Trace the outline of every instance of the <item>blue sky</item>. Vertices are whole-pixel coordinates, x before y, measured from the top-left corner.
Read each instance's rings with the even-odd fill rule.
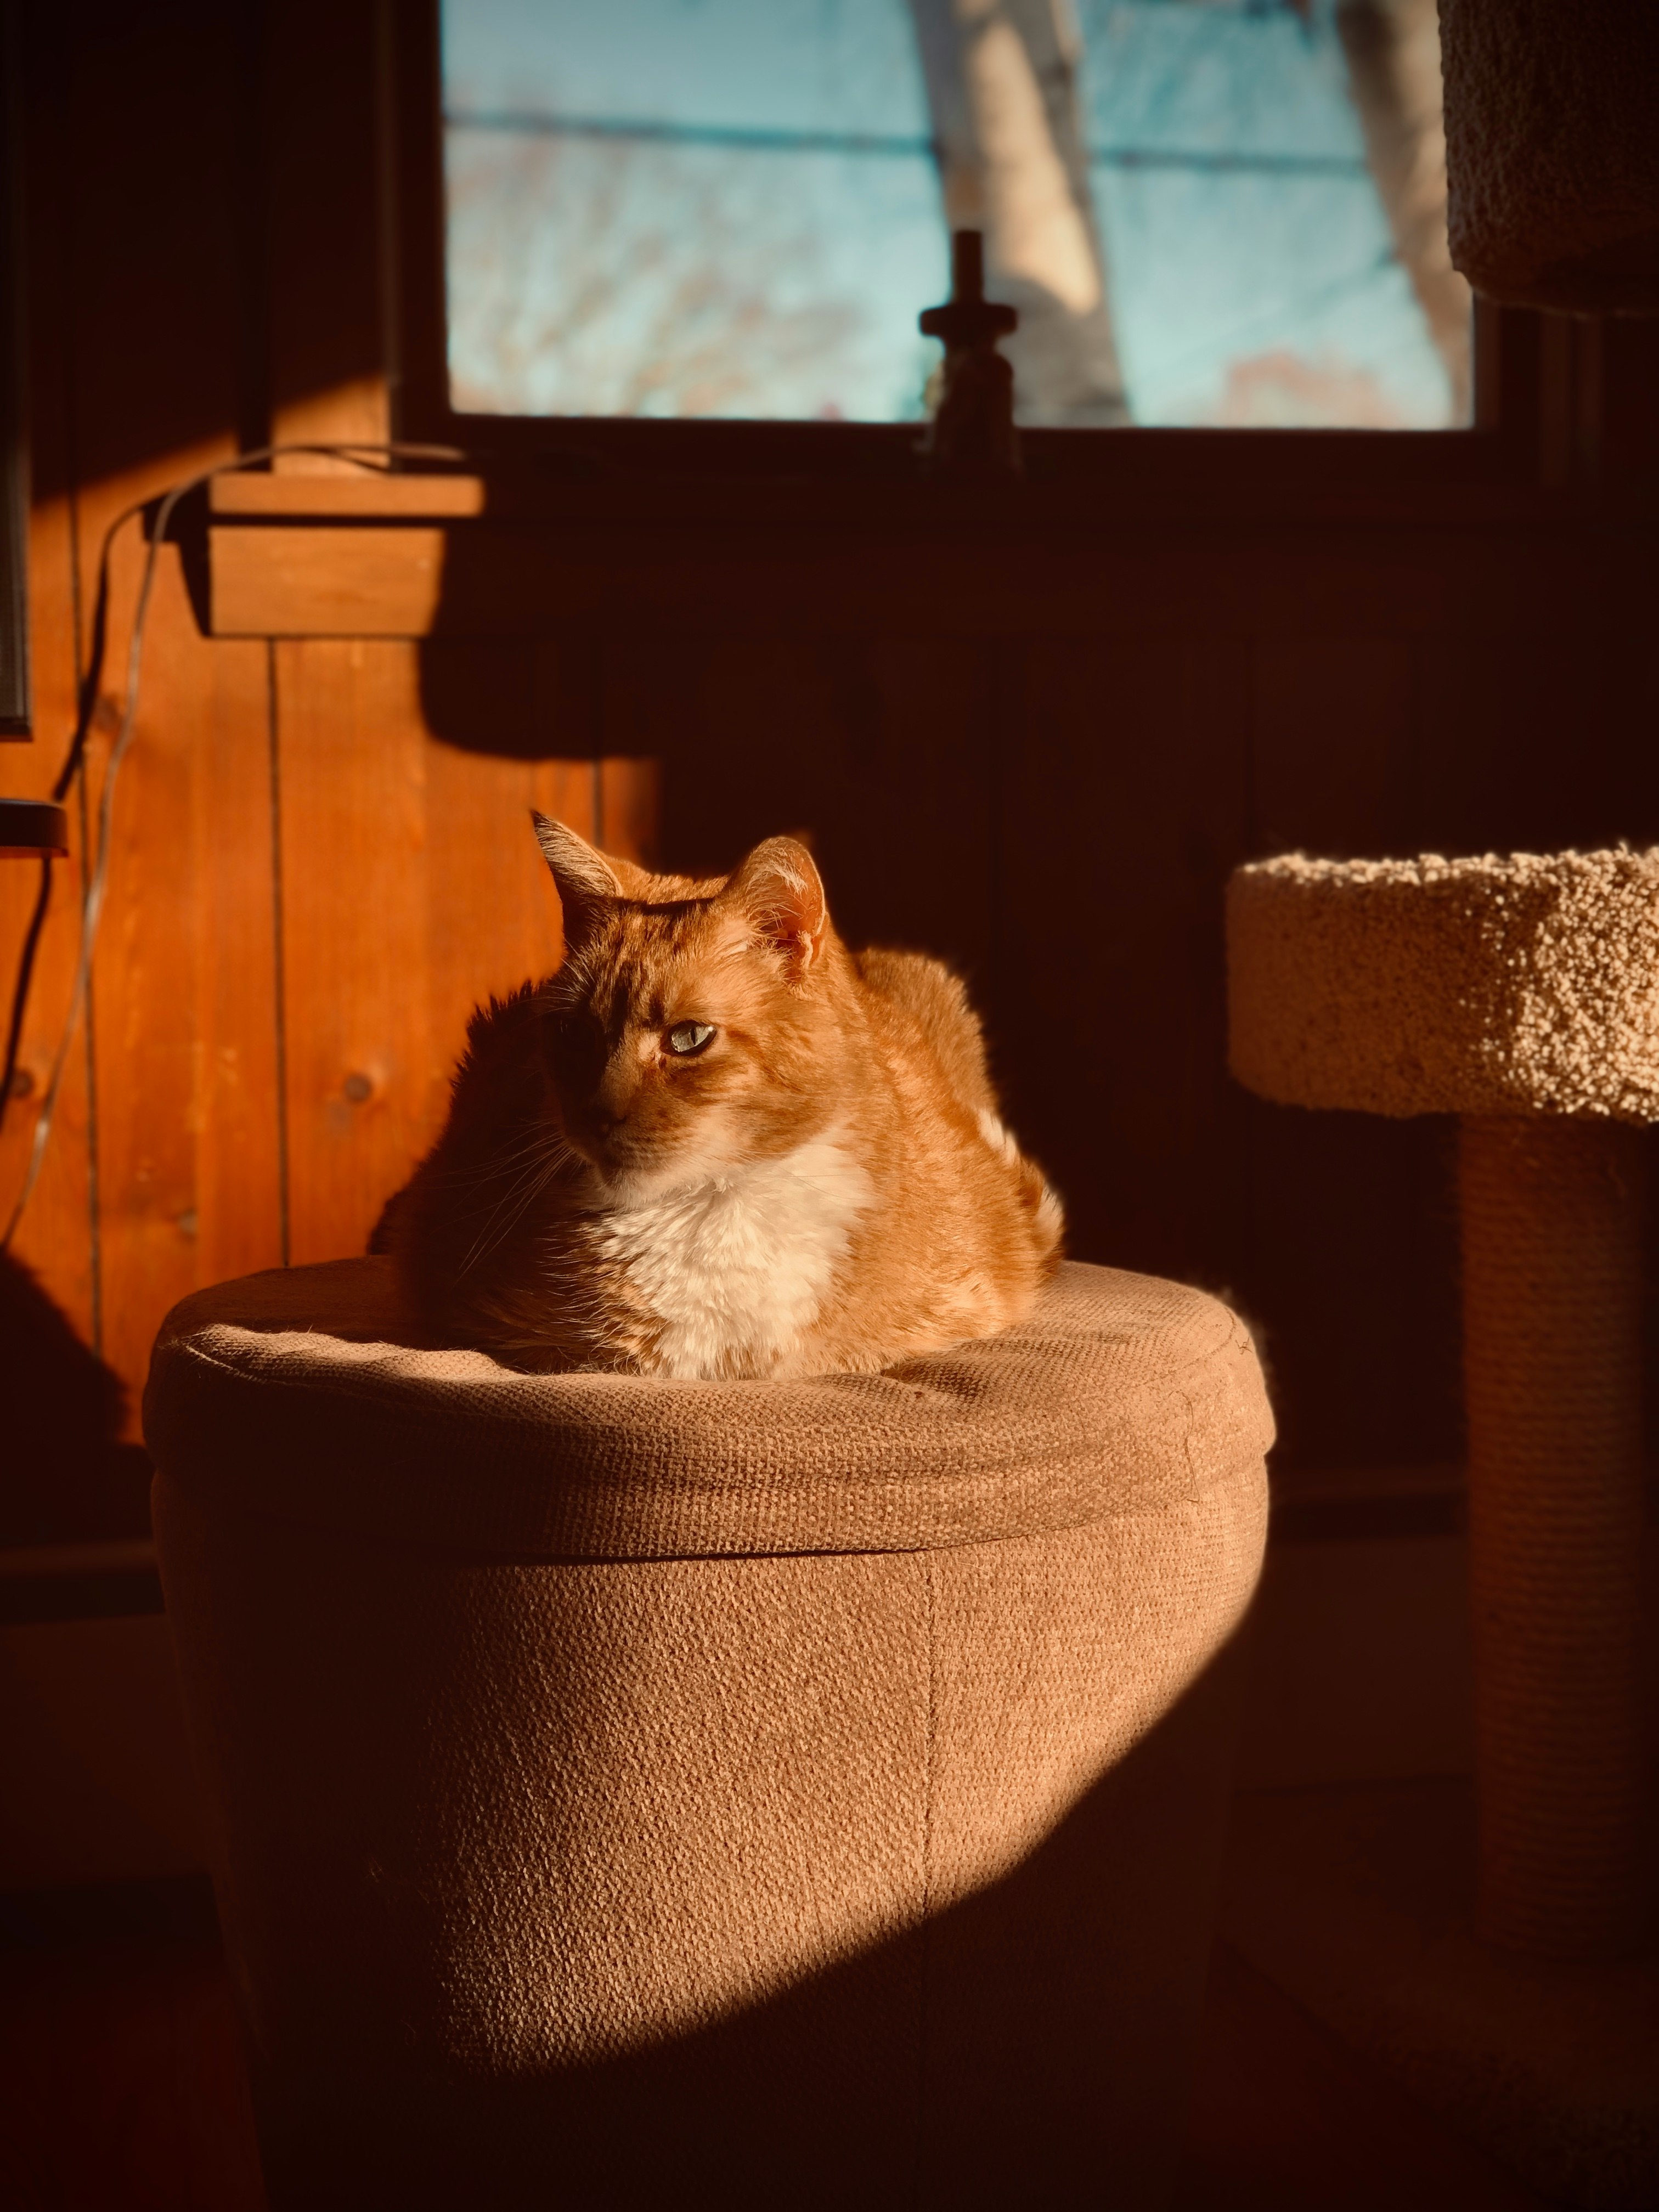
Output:
[[[450,132],[452,368],[465,404],[515,411],[763,414],[893,420],[917,414],[933,349],[915,333],[915,313],[942,294],[947,258],[924,94],[904,0],[444,0],[446,100],[452,112],[766,132],[846,131],[898,143],[878,153],[847,154],[477,129]],[[1112,309],[1135,419],[1147,423],[1235,419],[1242,394],[1269,420],[1306,404],[1316,419],[1390,419],[1417,428],[1444,421],[1447,386],[1372,190],[1332,27],[1254,0],[1079,0],[1085,113]],[[1313,156],[1325,173],[1218,173],[1192,167],[1125,166],[1125,155]]]

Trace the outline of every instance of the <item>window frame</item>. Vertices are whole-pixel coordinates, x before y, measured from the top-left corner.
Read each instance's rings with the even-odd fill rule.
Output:
[[[495,467],[526,467],[548,478],[617,476],[630,479],[861,486],[879,502],[878,487],[923,482],[917,425],[720,418],[714,420],[465,414],[449,398],[440,0],[406,0],[389,14],[386,214],[391,234],[387,314],[395,435],[459,447]],[[1539,485],[1544,438],[1542,316],[1475,301],[1475,422],[1461,430],[1191,428],[1143,426],[1111,429],[1023,429],[1024,487],[1045,506],[1100,514],[1103,498],[1174,502],[1181,507],[1274,507],[1419,501],[1437,489],[1512,496]]]

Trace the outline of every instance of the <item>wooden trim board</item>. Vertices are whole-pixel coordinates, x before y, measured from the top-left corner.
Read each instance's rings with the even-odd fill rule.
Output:
[[[216,637],[536,638],[617,623],[668,633],[774,634],[896,627],[933,636],[1261,634],[1503,634],[1523,605],[1543,624],[1586,563],[1606,564],[1605,620],[1642,624],[1641,570],[1613,529],[1504,526],[1484,536],[1476,557],[1468,534],[1433,527],[1311,531],[1260,525],[1200,531],[1152,523],[1084,543],[1043,530],[927,526],[758,528],[741,523],[656,526],[524,520],[354,520],[301,516],[270,521],[227,518],[208,527],[206,624]]]

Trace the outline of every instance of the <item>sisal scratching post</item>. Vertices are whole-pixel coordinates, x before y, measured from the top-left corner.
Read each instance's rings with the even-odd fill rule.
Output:
[[[1637,1662],[1642,1500],[1640,1453],[1638,1138],[1619,1124],[1543,1115],[1464,1117],[1459,1150],[1477,1734],[1481,1790],[1481,1933],[1510,1948],[1588,1956],[1617,1954],[1641,1939],[1645,1872],[1638,1846],[1641,1729]]]
[[[1650,1876],[1644,1861],[1638,1607],[1643,1504],[1638,1322],[1641,1146],[1635,1126],[1659,1120],[1659,852],[1334,864],[1292,856],[1240,869],[1229,889],[1231,1067],[1248,1088],[1279,1103],[1402,1115],[1449,1111],[1458,1115],[1479,1820],[1478,1929],[1491,1943],[1543,1956],[1590,1958],[1632,1951],[1649,1932]]]

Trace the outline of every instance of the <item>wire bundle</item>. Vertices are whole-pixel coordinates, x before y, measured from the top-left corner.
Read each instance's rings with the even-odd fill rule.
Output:
[[[284,456],[301,454],[346,460],[368,469],[387,470],[396,460],[416,459],[457,463],[470,457],[457,448],[428,445],[287,443],[257,449],[185,478],[159,496],[129,506],[109,524],[100,550],[90,656],[78,693],[76,726],[51,798],[61,805],[82,773],[106,656],[112,550],[122,530],[136,518],[154,513],[127,653],[126,674],[121,714],[100,795],[93,861],[83,892],[80,948],[70,999],[38,1119],[21,1189],[0,1238],[0,1252],[9,1249],[40,1176],[76,1028],[85,1001],[107,882],[116,781],[135,733],[146,627],[160,557],[181,501],[220,476],[244,471]],[[0,1125],[11,1099],[33,970],[52,896],[50,858],[42,860],[40,885],[21,949],[7,1025],[3,1069],[0,1071]]]

